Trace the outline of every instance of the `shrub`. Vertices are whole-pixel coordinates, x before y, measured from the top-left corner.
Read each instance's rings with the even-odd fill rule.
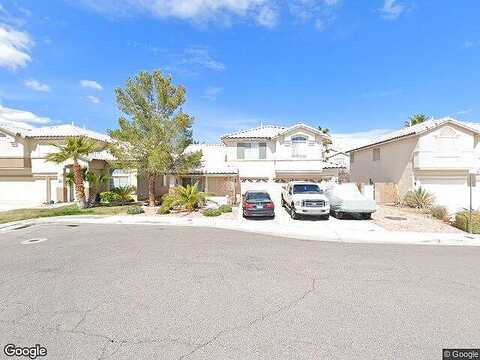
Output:
[[[168,208],[169,210],[175,207],[180,207],[185,210],[190,212],[202,206],[205,202],[205,193],[198,190],[198,182],[191,185],[183,186],[179,186],[175,187],[171,193],[164,195],[162,207]]]
[[[433,195],[420,186],[416,189],[408,192],[404,197],[403,201],[403,205],[408,207],[420,209],[430,209],[434,202],[434,198]]]
[[[144,213],[145,212],[143,208],[140,206],[129,206],[127,210],[127,214],[133,215],[140,214]]]
[[[228,213],[232,212],[232,207],[229,205],[222,205],[217,209],[222,213]]]
[[[120,196],[116,193],[112,191],[108,191],[100,193],[100,202],[104,204],[111,204],[120,202]]]
[[[443,206],[435,206],[431,208],[431,215],[436,218],[445,222],[447,222],[449,219],[449,214],[447,209]]]
[[[122,186],[120,187],[115,188],[111,191],[114,193],[118,196],[119,202],[123,205],[129,202],[135,201],[133,200],[132,194],[137,189],[133,186]]]
[[[206,209],[203,211],[203,215],[209,217],[214,217],[219,216],[223,213],[218,209]]]
[[[165,206],[161,206],[158,210],[157,213],[161,215],[168,214],[170,213],[170,208],[169,208]]]
[[[459,212],[455,215],[455,219],[454,226],[462,230],[467,231],[469,230],[469,212],[468,210],[464,210]],[[475,211],[473,212],[472,213],[472,232],[475,234],[480,234],[480,212],[476,211]]]

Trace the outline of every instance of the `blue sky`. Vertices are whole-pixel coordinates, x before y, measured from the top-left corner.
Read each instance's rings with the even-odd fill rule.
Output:
[[[462,120],[480,121],[480,2],[476,0],[266,0],[50,0],[0,1],[0,102],[4,114],[12,109],[32,112],[24,117],[18,112],[18,119],[34,124],[44,123],[71,122],[101,131],[115,127],[118,116],[113,89],[124,84],[127,78],[142,70],[162,69],[187,88],[186,110],[196,117],[194,137],[199,140],[213,142],[223,133],[265,123],[288,125],[298,122],[329,127],[335,133],[353,133],[357,136],[400,127],[409,116],[419,112],[438,117],[450,115]]]

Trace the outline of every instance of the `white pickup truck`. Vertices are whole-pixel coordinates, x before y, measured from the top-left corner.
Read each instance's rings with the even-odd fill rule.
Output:
[[[282,198],[281,200],[282,206],[288,208],[292,219],[297,219],[299,215],[320,216],[324,219],[329,219],[330,211],[330,205],[328,200],[317,183],[293,181],[295,182],[289,182],[282,190]]]

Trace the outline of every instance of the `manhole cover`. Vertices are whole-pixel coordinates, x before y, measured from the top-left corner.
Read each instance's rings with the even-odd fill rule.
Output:
[[[399,221],[406,221],[407,219],[408,218],[397,216],[386,216],[385,218],[390,220]]]
[[[48,239],[44,238],[33,238],[31,239],[26,240],[20,243],[25,245],[29,244],[33,244],[45,241]]]

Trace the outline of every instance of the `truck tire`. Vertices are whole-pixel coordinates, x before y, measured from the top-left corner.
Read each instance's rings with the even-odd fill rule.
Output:
[[[362,215],[361,213],[361,218],[364,220],[370,220],[372,215],[371,213],[363,213]]]
[[[321,218],[323,220],[329,220],[330,215],[328,214],[326,215],[322,215]]]
[[[283,195],[281,198],[281,205],[284,209],[286,207],[286,203],[284,199],[283,200]]]
[[[297,220],[298,218],[298,214],[296,213],[294,205],[292,204],[290,208],[290,215],[292,220]]]

